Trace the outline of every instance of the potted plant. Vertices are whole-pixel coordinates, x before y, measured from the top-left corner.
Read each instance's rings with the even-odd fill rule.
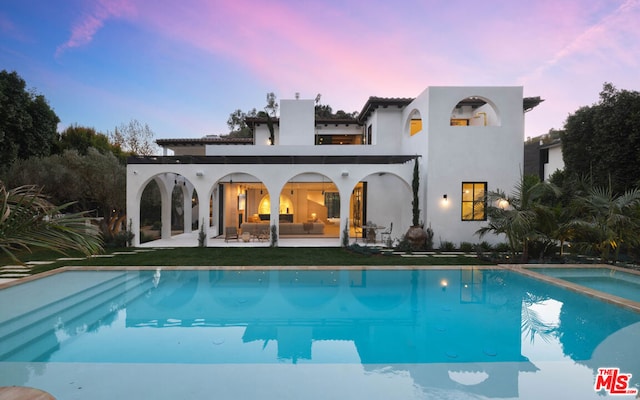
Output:
[[[418,159],[416,156],[414,163],[412,186],[413,197],[412,204],[412,224],[405,236],[409,243],[412,250],[418,250],[424,247],[425,242],[427,238],[427,234],[419,222],[420,213],[419,204],[419,178],[420,180],[419,171],[419,164]]]

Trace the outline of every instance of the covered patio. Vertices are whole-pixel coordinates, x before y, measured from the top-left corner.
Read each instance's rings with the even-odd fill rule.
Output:
[[[265,240],[273,226],[277,226],[278,246],[311,246],[316,242],[325,247],[339,247],[343,242],[343,236],[352,241],[363,238],[363,227],[369,220],[383,227],[394,223],[399,233],[408,227],[410,215],[408,211],[413,161],[417,156],[402,155],[319,156],[248,156],[194,156],[132,157],[128,160],[127,197],[127,212],[132,231],[138,234],[142,229],[141,200],[143,192],[151,181],[158,185],[162,211],[159,216],[160,238],[141,246],[181,246],[184,241],[189,246],[196,246],[201,224],[208,239],[207,246],[216,246],[219,240],[221,246],[270,246],[270,240]],[[223,241],[227,228],[237,229],[239,235],[250,231],[252,239],[259,235],[263,240],[238,241]],[[183,227],[176,232],[172,226],[176,192],[179,200],[176,206],[182,210]],[[134,236],[134,246],[139,246],[142,235]]]
[[[155,240],[140,244],[139,247],[144,248],[151,248],[190,247],[194,247],[198,246],[198,238],[199,232],[193,232],[178,234],[167,238]],[[278,247],[340,247],[340,243],[335,238],[315,237],[294,237],[290,238],[282,237],[278,240]],[[270,241],[262,241],[252,240],[246,243],[242,239],[225,241],[224,236],[223,235],[216,237],[207,239],[206,243],[206,247],[270,247]],[[367,243],[361,239],[357,239],[357,243],[363,246],[380,246],[380,243]],[[356,243],[356,239],[352,238],[349,243]]]

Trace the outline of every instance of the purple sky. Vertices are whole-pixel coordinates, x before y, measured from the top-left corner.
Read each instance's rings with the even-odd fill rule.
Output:
[[[618,89],[640,90],[640,0],[490,0],[483,2],[460,0],[436,1],[340,0],[322,1],[288,0],[4,0],[0,6],[0,69],[15,70],[26,80],[28,86],[45,96],[62,121],[61,128],[75,123],[105,132],[134,118],[149,125],[158,138],[190,138],[227,133],[226,121],[232,111],[264,107],[266,93],[273,91],[279,99],[293,98],[298,91],[303,99],[322,94],[322,103],[348,112],[360,110],[369,96],[415,97],[428,86],[457,85],[494,86],[523,86],[525,96],[542,96],[546,101],[526,116],[525,136],[536,136],[562,127],[567,116],[582,106],[595,103],[604,82],[612,82]]]

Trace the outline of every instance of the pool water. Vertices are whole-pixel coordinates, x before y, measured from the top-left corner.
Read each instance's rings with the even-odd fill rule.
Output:
[[[603,398],[593,390],[597,368],[614,367],[632,375],[632,387],[640,385],[640,354],[635,343],[640,334],[640,314],[506,270],[470,268],[418,270],[196,270],[68,271],[0,290],[0,385],[23,385],[39,387],[60,398],[209,398],[213,392],[216,398],[534,398],[544,397]],[[178,390],[188,385],[189,394]]]
[[[527,268],[528,270],[581,285],[596,290],[631,300],[636,302],[640,302],[640,275],[630,273],[616,269],[604,268],[554,268]]]

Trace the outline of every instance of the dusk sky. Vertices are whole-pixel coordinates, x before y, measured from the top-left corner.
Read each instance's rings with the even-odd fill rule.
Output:
[[[394,97],[417,97],[427,86],[523,86],[525,96],[540,96],[546,101],[525,116],[525,135],[533,137],[562,127],[567,116],[582,106],[596,103],[604,82],[610,82],[619,89],[640,90],[640,0],[489,0],[482,2],[462,0],[422,1],[342,0],[338,1],[270,0],[5,0],[0,5],[0,70],[16,71],[32,88],[46,97],[61,120],[61,129],[73,124],[93,127],[104,134],[134,118],[149,125],[157,138],[197,138],[209,134],[226,134],[229,114],[237,109],[264,108],[266,92],[274,92],[278,99],[291,99],[299,91],[301,98],[314,98],[319,92],[323,103],[348,112],[361,110],[369,96]]]

